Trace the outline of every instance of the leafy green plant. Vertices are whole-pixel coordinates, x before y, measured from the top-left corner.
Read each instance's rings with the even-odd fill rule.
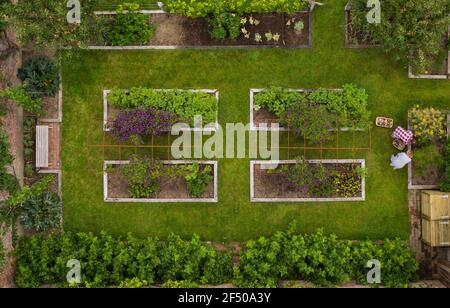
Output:
[[[355,167],[351,167],[349,168],[343,168],[333,173],[333,184],[335,192],[339,197],[348,198],[355,197],[361,195],[362,188],[361,183],[361,176]]]
[[[262,108],[266,108],[277,116],[280,117],[285,113],[287,109],[296,103],[304,101],[304,97],[299,93],[278,87],[272,87],[267,90],[263,92],[256,94],[254,100],[254,107],[256,111]]]
[[[215,123],[218,109],[216,97],[210,94],[201,92],[181,91],[172,90],[158,91],[149,88],[141,87],[135,87],[126,92],[123,89],[113,88],[108,96],[108,102],[113,106],[123,109],[130,109],[139,107],[144,108],[153,108],[174,113],[183,121],[193,124],[195,116],[201,116],[204,123]]]
[[[414,152],[414,158],[413,163],[414,167],[414,171],[417,175],[422,176],[426,174],[430,169],[440,169],[444,167],[444,161],[441,153],[435,144],[432,144],[419,148]]]
[[[214,13],[232,12],[240,14],[247,13],[270,13],[274,12],[283,13],[291,13],[299,11],[308,7],[309,3],[307,0],[279,0],[275,1],[271,0],[248,0],[244,1],[238,0],[166,0],[164,2],[166,11],[177,13],[190,17],[206,17]]]
[[[225,12],[220,14],[214,15],[208,19],[209,24],[211,28],[210,33],[212,38],[219,41],[222,41],[226,39],[230,39],[234,40],[238,38],[240,34],[240,25],[241,17],[234,13]]]
[[[127,279],[120,283],[118,287],[119,288],[144,288],[149,286],[149,285],[148,281],[144,280],[141,280],[137,278],[133,278],[131,279]]]
[[[118,7],[116,16],[107,35],[110,41],[113,46],[140,45],[144,45],[148,43],[156,30],[156,26],[149,23],[147,15],[138,12],[140,7],[139,4],[133,3],[124,3]]]
[[[62,204],[58,195],[49,191],[47,191],[41,194],[33,196],[26,201],[22,206],[22,212],[20,216],[20,221],[26,229],[33,229],[40,232],[42,231],[46,231],[60,227],[62,216]]]
[[[203,168],[202,169],[198,163],[194,163],[186,166],[185,169],[186,174],[184,178],[187,184],[188,190],[191,196],[196,197],[201,197],[210,183],[213,177],[211,174],[212,170],[211,166],[208,165]]]
[[[443,178],[440,184],[440,187],[441,191],[446,192],[450,192],[450,141],[447,141],[444,151],[445,169],[445,173]]]
[[[41,98],[36,98],[29,94],[24,86],[17,86],[13,87],[7,88],[0,90],[0,97],[8,99],[15,102],[18,105],[23,107],[27,111],[35,115],[40,115],[42,111],[43,103]]]
[[[337,116],[328,111],[327,107],[322,105],[312,104],[302,101],[303,102],[298,102],[293,105],[284,113],[281,121],[282,125],[288,127],[298,135],[303,137],[311,143],[319,143],[324,142],[332,138],[331,130],[335,129],[338,121]]]
[[[148,158],[140,158],[136,156],[131,156],[130,163],[120,168],[120,170],[126,177],[128,181],[129,189],[129,193],[132,198],[148,198],[154,195],[158,188],[158,184],[157,179],[161,176],[163,167],[161,163]]]
[[[32,98],[36,98],[44,96],[54,96],[58,90],[59,86],[59,73],[57,64],[49,58],[45,56],[34,56],[26,61],[18,72],[18,76],[23,82],[26,90]]]
[[[175,281],[169,280],[163,284],[162,285],[161,287],[164,288],[187,288],[191,289],[194,288],[198,288],[201,286],[197,283],[196,283],[188,281],[181,280],[183,281]]]

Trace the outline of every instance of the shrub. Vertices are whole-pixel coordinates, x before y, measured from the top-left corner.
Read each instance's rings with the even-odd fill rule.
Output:
[[[419,148],[414,152],[414,170],[418,176],[423,176],[431,169],[440,169],[444,167],[444,161],[440,152],[436,145],[432,144]]]
[[[114,88],[108,96],[108,102],[113,106],[124,109],[139,108],[153,108],[174,113],[183,121],[193,124],[193,120],[195,116],[202,116],[203,123],[215,123],[217,111],[218,110],[216,97],[207,93],[186,91],[176,91],[170,90],[158,91],[143,87],[135,87],[126,92],[120,89]]]
[[[346,127],[364,129],[369,127],[371,113],[368,110],[368,96],[364,89],[361,89],[352,84],[344,84],[341,91],[330,89],[318,89],[307,93],[301,94],[297,92],[293,92],[282,88],[271,88],[264,92],[260,93],[255,96],[255,111],[261,108],[265,108],[276,115],[277,117],[282,118],[286,111],[295,105],[303,106],[307,107],[306,102],[310,104],[309,106],[314,105],[325,106],[330,113],[338,117],[338,127]]]
[[[36,56],[27,60],[18,72],[18,77],[23,81],[26,91],[34,98],[45,96],[54,96],[58,90],[59,86],[59,76],[58,67],[54,61],[45,56]]]
[[[352,23],[355,28],[371,37],[373,41],[381,42],[385,50],[393,53],[395,59],[400,61],[404,64],[412,64],[414,71],[423,71],[433,60],[438,54],[442,48],[442,39],[448,28],[449,19],[448,14],[448,4],[447,0],[437,0],[433,1],[423,0],[385,0],[382,4],[382,16],[380,24],[371,24],[367,22],[366,15],[369,9],[366,7],[367,1],[363,0],[353,0]]]
[[[278,117],[282,117],[286,111],[288,109],[292,106],[297,103],[304,102],[305,100],[304,96],[296,92],[285,89],[278,87],[271,87],[266,91],[256,94],[254,100],[254,106],[255,110],[259,110],[261,108],[265,108],[269,111],[273,113]]]
[[[431,107],[423,108],[418,107],[420,106],[416,106],[410,110],[410,122],[412,131],[413,131],[418,144],[421,145],[437,140],[444,138],[446,134],[446,116],[441,111]]]
[[[216,13],[232,12],[241,14],[246,13],[269,13],[273,12],[284,13],[292,13],[304,9],[308,7],[308,0],[246,0],[244,1],[238,0],[164,0],[166,10],[170,12],[177,13],[190,17],[206,17],[211,14]]]
[[[127,177],[129,189],[129,193],[132,198],[148,198],[154,195],[158,188],[158,184],[157,179],[161,176],[163,167],[161,163],[148,158],[141,158],[134,156],[130,158],[130,163],[121,167],[121,172]]]
[[[222,41],[228,38],[234,40],[238,38],[240,34],[240,23],[241,17],[233,13],[226,13],[222,13],[217,15],[213,15],[212,17],[208,19],[209,24],[211,28],[210,33],[212,38],[219,41]]]
[[[155,25],[149,24],[148,16],[138,12],[140,5],[133,3],[124,3],[118,7],[116,16],[107,35],[110,41],[113,46],[140,45],[144,45],[148,43],[153,35],[156,29]]]
[[[284,114],[281,122],[283,125],[288,127],[295,132],[298,136],[302,136],[311,143],[320,143],[329,140],[332,136],[330,131],[335,128],[338,121],[336,116],[329,112],[326,107],[322,105],[312,104],[305,102],[299,102],[290,107]]]
[[[177,118],[175,114],[151,108],[146,109],[139,109],[123,111],[118,114],[112,124],[111,133],[121,141],[127,141],[137,136],[140,139],[146,136],[160,136],[164,133],[170,132],[172,126],[177,122]]]
[[[17,192],[19,188],[19,184],[17,178],[13,175],[9,174],[3,169],[1,170],[0,171],[0,191],[5,191],[9,193],[10,195],[13,194]]]
[[[27,229],[33,229],[37,231],[47,231],[55,228],[59,228],[61,224],[62,214],[62,204],[58,195],[49,191],[43,193],[32,197],[23,204],[20,219],[23,225]]]
[[[186,181],[188,190],[191,196],[198,198],[201,197],[210,183],[213,176],[211,175],[212,169],[210,165],[203,167],[202,169],[198,163],[194,163],[186,166],[185,169],[186,174],[184,177]]]
[[[7,88],[0,90],[0,97],[14,101],[18,105],[22,107],[27,111],[35,115],[39,116],[42,111],[43,103],[41,98],[34,97],[28,93],[24,86],[19,86],[15,87]]]
[[[163,284],[162,285],[161,287],[164,288],[182,288],[186,289],[186,288],[190,289],[194,288],[198,288],[201,286],[197,283],[196,283],[188,281],[175,281],[169,280]]]
[[[0,126],[0,170],[4,170],[5,167],[13,162],[14,158],[10,152],[10,147],[9,140],[8,136]]]

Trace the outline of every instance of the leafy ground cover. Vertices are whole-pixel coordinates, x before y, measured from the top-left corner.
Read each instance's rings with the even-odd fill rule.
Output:
[[[307,159],[324,158],[349,158],[366,159],[368,171],[367,186],[367,201],[318,204],[275,203],[271,204],[250,203],[249,172],[249,159],[219,159],[219,204],[105,204],[103,200],[102,171],[103,159],[126,159],[135,153],[167,159],[167,137],[154,138],[153,145],[136,146],[118,143],[103,133],[103,116],[102,91],[116,86],[123,89],[139,86],[154,88],[216,89],[220,90],[219,123],[249,123],[249,89],[275,86],[293,88],[336,88],[346,83],[353,83],[366,90],[369,97],[368,107],[373,116],[386,116],[394,118],[397,124],[406,126],[407,110],[416,105],[442,107],[448,106],[448,95],[450,88],[448,81],[408,80],[406,70],[381,50],[350,50],[344,48],[344,17],[342,12],[347,0],[332,1],[327,0],[324,7],[315,8],[313,22],[314,44],[312,49],[292,50],[201,50],[109,52],[99,51],[85,51],[64,62],[62,69],[64,88],[64,118],[62,143],[64,222],[66,231],[107,231],[115,235],[125,235],[130,231],[139,236],[154,236],[165,237],[174,232],[188,238],[195,232],[205,239],[215,241],[241,241],[272,233],[285,227],[295,219],[300,233],[310,233],[322,226],[326,233],[333,232],[345,239],[379,239],[396,237],[407,238],[408,232],[407,183],[406,169],[395,172],[389,168],[389,157],[396,151],[391,145],[390,130],[375,127],[369,131],[357,133],[343,133],[320,147],[304,146],[304,140],[283,134],[281,147],[298,147],[281,150],[281,159],[303,156]],[[341,149],[335,150],[337,143]]]

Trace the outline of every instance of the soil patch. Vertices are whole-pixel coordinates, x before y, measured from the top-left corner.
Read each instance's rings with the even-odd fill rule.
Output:
[[[200,199],[191,196],[188,191],[186,182],[183,177],[178,177],[174,179],[161,178],[158,182],[158,190],[155,195],[148,199]],[[128,189],[129,187],[127,178],[118,170],[113,172],[108,172],[108,198],[131,198]],[[203,199],[210,199],[214,198],[214,170],[212,170],[211,175],[213,178],[203,194],[200,198]],[[121,167],[117,165],[112,168],[116,169]],[[204,168],[203,164],[200,168]],[[168,169],[169,165],[166,166]]]

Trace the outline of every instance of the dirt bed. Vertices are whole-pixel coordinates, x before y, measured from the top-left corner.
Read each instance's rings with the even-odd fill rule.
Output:
[[[271,173],[269,170],[262,169],[261,165],[255,164],[254,169],[254,198],[280,198],[291,199],[322,198],[338,198],[342,197],[335,193],[318,195],[312,195],[304,190],[297,190],[289,188],[288,183],[284,182],[282,177],[278,174]],[[335,164],[322,164],[327,172],[338,171],[343,170],[343,165]],[[358,164],[345,164],[345,168],[355,168],[359,166]],[[356,198],[362,196],[362,190],[355,196],[351,196]]]
[[[190,18],[168,13],[150,15],[149,21],[157,26],[157,29],[149,44],[153,46],[256,46],[264,46],[299,47],[309,46],[311,44],[309,35],[310,25],[310,12],[300,12],[291,15],[275,14],[258,14],[246,15],[247,18],[251,16],[261,22],[256,26],[247,25],[246,28],[250,34],[250,38],[247,38],[241,33],[240,37],[235,40],[216,41],[212,39],[209,32],[210,28],[206,19],[202,18]],[[302,21],[304,25],[304,29],[300,32],[294,30],[293,26],[285,26],[290,18],[295,18],[296,21]],[[278,42],[266,40],[265,34],[269,32],[273,34],[277,33],[281,36]],[[262,36],[262,42],[256,42],[254,39],[256,32]]]
[[[181,177],[174,179],[163,179],[159,180],[157,193],[148,199],[200,199],[193,197],[189,194],[185,180]],[[116,171],[108,173],[108,198],[131,198],[128,189],[128,182],[125,176]],[[204,193],[200,198],[203,199],[210,199],[214,198],[214,180],[211,180],[211,182],[206,189]],[[214,171],[210,174],[214,177]],[[121,168],[116,166],[113,168]]]

